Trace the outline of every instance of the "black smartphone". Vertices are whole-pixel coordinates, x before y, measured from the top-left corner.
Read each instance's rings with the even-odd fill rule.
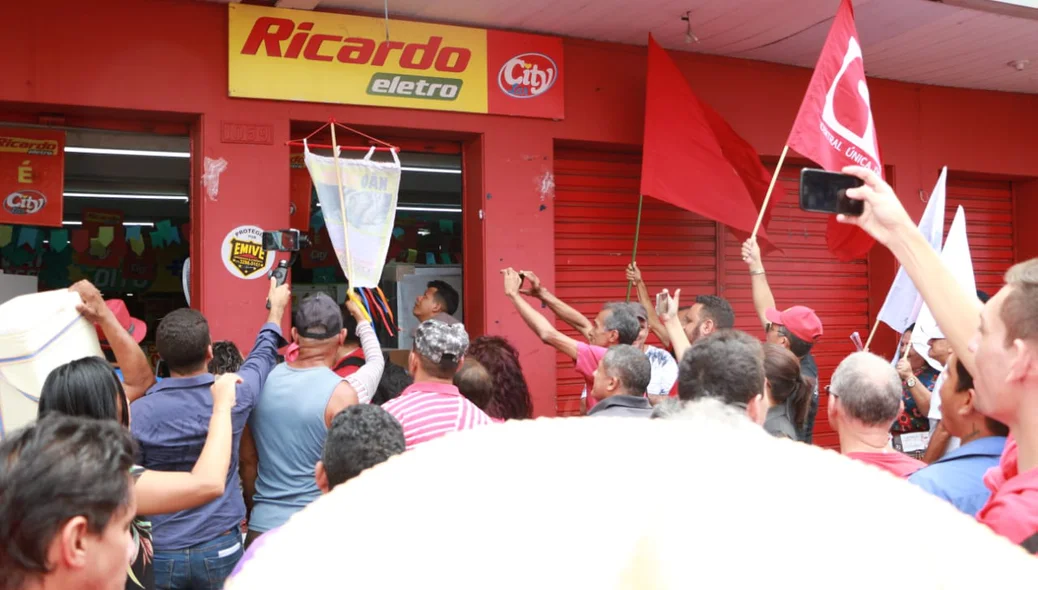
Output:
[[[296,252],[302,247],[300,231],[297,229],[286,229],[284,230],[264,231],[262,235],[262,245],[265,250],[269,251],[290,252]]]
[[[862,180],[854,176],[817,169],[806,168],[801,170],[800,178],[799,199],[800,208],[805,211],[833,214],[842,214],[850,216],[859,216],[864,212],[864,201],[851,199],[846,196],[846,189],[859,187],[864,184]]]

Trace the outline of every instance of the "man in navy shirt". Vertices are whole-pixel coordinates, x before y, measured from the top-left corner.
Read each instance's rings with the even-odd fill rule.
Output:
[[[291,298],[288,285],[277,286],[272,278],[269,296],[271,308],[252,350],[237,373],[243,381],[237,386],[235,407],[232,412],[233,436],[232,455],[223,496],[198,508],[152,517],[156,587],[166,589],[219,589],[243,554],[239,524],[246,515],[239,479],[238,450],[242,433],[269,373],[276,364],[278,347],[285,345],[279,325]],[[140,464],[147,469],[166,471],[192,471],[204,444],[212,411],[211,386],[215,379],[206,368],[213,356],[208,323],[202,314],[192,309],[179,309],[167,315],[158,326],[156,341],[159,354],[169,367],[170,377],[153,386],[145,397],[133,403],[131,428],[140,448]]]
[[[942,411],[942,423],[951,435],[961,439],[961,445],[943,456],[929,466],[918,471],[909,477],[909,482],[916,484],[932,494],[948,501],[961,511],[973,517],[988,502],[991,492],[982,480],[988,469],[998,466],[1005,446],[1009,429],[1006,425],[980,414],[976,409],[973,402],[975,394],[973,378],[953,353],[948,361],[948,375],[939,392]]]

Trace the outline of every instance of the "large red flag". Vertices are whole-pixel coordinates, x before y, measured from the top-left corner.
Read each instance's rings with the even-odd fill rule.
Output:
[[[870,168],[882,176],[883,170],[866,80],[861,47],[857,37],[851,0],[842,0],[825,43],[787,143],[789,147],[822,166],[825,170],[838,171],[848,165],[858,165]],[[864,257],[875,242],[856,226],[838,224],[834,218],[829,220],[827,231],[828,248],[842,261]]]
[[[755,150],[732,130],[720,115],[700,100],[692,91],[680,70],[663,48],[650,36],[649,41],[645,123],[641,180],[641,193],[669,203],[726,225],[738,235],[747,236],[752,232],[758,213],[750,190],[761,193],[754,196],[761,202],[770,179]],[[762,249],[774,249],[762,227],[758,234]]]

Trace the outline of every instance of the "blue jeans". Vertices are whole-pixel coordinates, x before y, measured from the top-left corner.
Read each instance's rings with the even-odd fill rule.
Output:
[[[220,590],[238,562],[243,557],[242,537],[239,530],[234,529],[209,541],[186,549],[167,551],[154,551],[154,566],[156,587],[160,590]]]

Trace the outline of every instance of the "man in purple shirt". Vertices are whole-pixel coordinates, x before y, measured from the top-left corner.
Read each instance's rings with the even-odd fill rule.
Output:
[[[232,455],[223,496],[198,508],[162,515],[149,515],[153,527],[154,563],[156,586],[162,589],[220,589],[242,554],[240,523],[246,514],[239,480],[238,449],[242,433],[269,373],[277,363],[277,351],[284,343],[279,325],[291,298],[288,285],[277,286],[272,279],[269,297],[271,309],[251,352],[237,372],[242,380],[236,391],[236,403],[232,413],[233,436]],[[156,343],[159,354],[169,367],[171,376],[153,386],[145,397],[131,405],[131,431],[139,443],[140,463],[144,468],[162,471],[191,471],[198,459],[206,438],[212,407],[210,388],[215,379],[206,368],[213,356],[208,323],[198,311],[180,308],[164,317],[157,330]]]

